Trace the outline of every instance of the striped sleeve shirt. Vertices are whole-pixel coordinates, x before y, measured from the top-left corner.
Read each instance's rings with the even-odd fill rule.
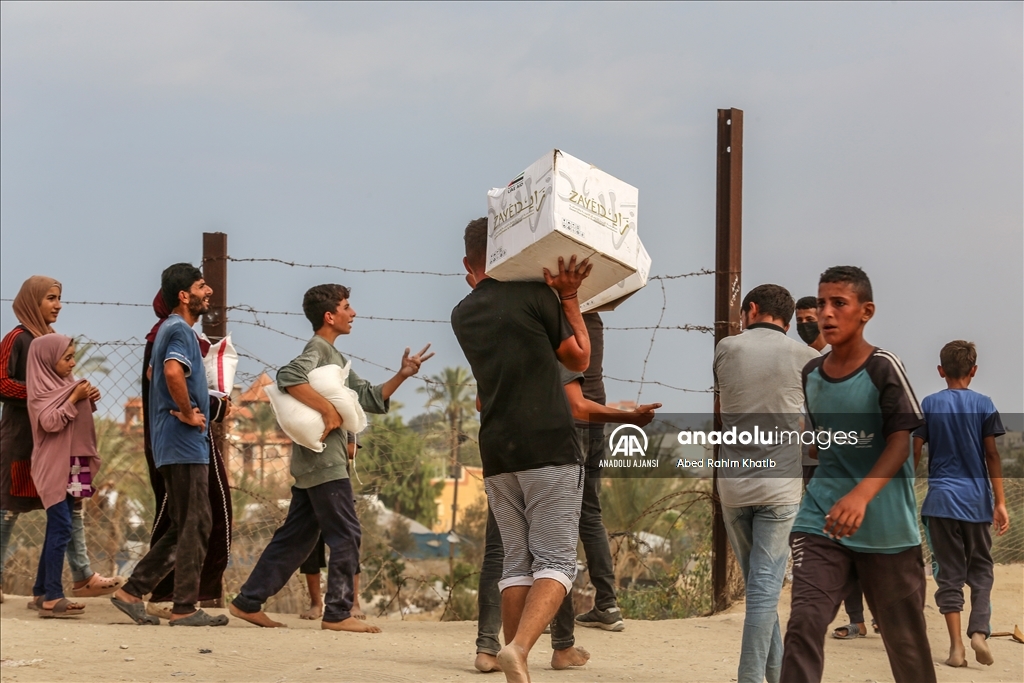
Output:
[[[0,342],[0,398],[3,402],[25,406],[27,397],[25,380],[26,376],[28,350],[33,337],[24,327],[19,325],[6,335]]]

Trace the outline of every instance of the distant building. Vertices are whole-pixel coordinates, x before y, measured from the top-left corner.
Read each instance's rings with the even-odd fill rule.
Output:
[[[265,371],[249,386],[232,398],[235,408],[225,423],[225,459],[233,484],[244,478],[253,478],[262,485],[287,483],[290,473],[290,461],[293,444],[279,426],[264,387],[275,382]]]
[[[444,486],[436,500],[437,508],[437,518],[433,526],[433,532],[440,533],[450,531],[452,524],[452,505],[455,497],[457,484],[457,511],[456,528],[458,532],[458,523],[463,517],[465,510],[482,502],[486,505],[486,493],[484,488],[482,467],[461,466],[461,477],[457,480],[451,477],[431,479],[431,483],[443,483]]]
[[[286,484],[290,474],[290,461],[293,443],[280,428],[277,422],[264,387],[274,382],[266,373],[262,373],[251,385],[243,390],[236,388],[232,395],[233,411],[223,424],[224,430],[223,454],[226,461],[230,484],[237,485],[244,480],[253,480],[261,485]],[[122,430],[141,439],[143,427],[142,397],[134,396],[125,401]]]

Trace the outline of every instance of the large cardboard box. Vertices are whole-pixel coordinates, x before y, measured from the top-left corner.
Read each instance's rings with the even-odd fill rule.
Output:
[[[581,303],[580,307],[582,312],[601,312],[612,311],[647,284],[652,263],[651,258],[642,243],[638,239],[638,250],[637,271],[633,274],[594,297]]]
[[[636,188],[615,178],[595,167],[558,150],[554,150],[530,166],[506,187],[493,189],[488,194],[488,240],[486,273],[495,279],[504,281],[543,280],[543,268],[556,273],[559,255],[567,261],[575,254],[578,261],[588,257],[594,268],[579,290],[579,301],[587,301],[637,272],[639,241],[637,237],[638,193]]]

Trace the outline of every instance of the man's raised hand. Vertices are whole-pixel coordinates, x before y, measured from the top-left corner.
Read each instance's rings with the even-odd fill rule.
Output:
[[[558,260],[558,273],[554,277],[546,267],[543,272],[546,284],[556,290],[561,298],[565,299],[573,297],[577,292],[583,280],[588,277],[592,269],[589,259],[583,259],[577,266],[574,254],[566,266],[564,258],[560,256]]]
[[[401,377],[406,378],[411,377],[418,372],[422,363],[428,360],[435,355],[434,352],[426,353],[432,345],[428,343],[421,351],[414,355],[410,356],[410,348],[407,347],[404,352],[401,363],[401,367],[398,373]]]

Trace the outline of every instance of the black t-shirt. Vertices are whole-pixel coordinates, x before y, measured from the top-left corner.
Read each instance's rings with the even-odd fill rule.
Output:
[[[560,378],[560,364],[554,352],[573,332],[553,291],[542,282],[501,282],[485,278],[452,312],[452,327],[473,372],[482,406],[479,442],[485,477],[498,474],[580,462],[580,449],[570,408]]]

